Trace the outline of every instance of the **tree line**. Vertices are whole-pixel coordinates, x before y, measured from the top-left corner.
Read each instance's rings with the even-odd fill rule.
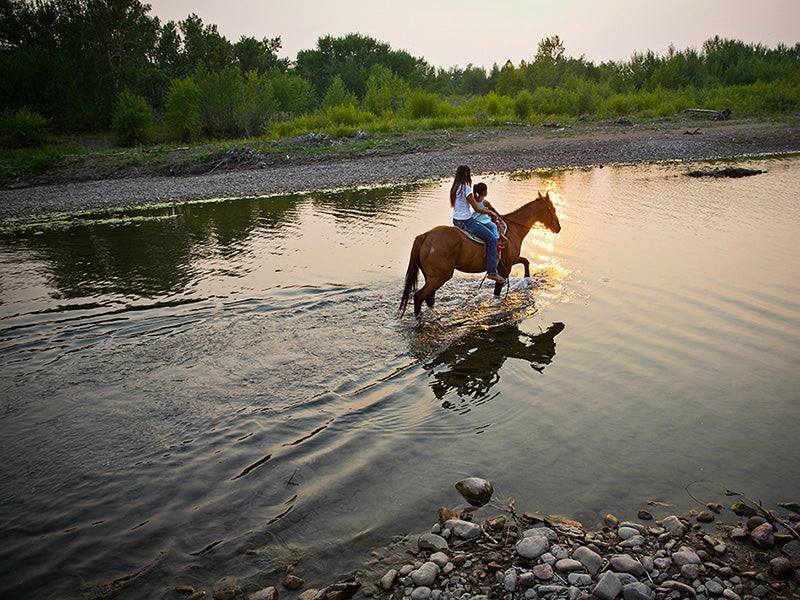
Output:
[[[148,14],[151,6],[136,0],[0,0],[0,110],[6,138],[19,145],[36,144],[38,132],[75,133],[113,130],[122,144],[144,143],[155,139],[189,141],[196,139],[289,134],[300,128],[349,128],[387,120],[427,120],[455,125],[501,118],[526,121],[587,115],[612,116],[632,115],[663,116],[706,103],[733,105],[737,114],[770,114],[797,111],[800,106],[800,44],[773,48],[714,36],[698,49],[670,50],[663,56],[650,51],[633,54],[630,60],[594,64],[584,58],[569,57],[558,35],[542,39],[532,60],[493,66],[490,70],[472,65],[444,69],[362,34],[319,38],[315,48],[299,51],[294,61],[279,57],[280,37],[259,39],[245,36],[233,43],[196,15],[164,23]]]

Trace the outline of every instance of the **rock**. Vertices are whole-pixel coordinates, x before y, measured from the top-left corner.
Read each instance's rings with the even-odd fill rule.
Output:
[[[722,596],[728,600],[741,600],[741,598],[734,590],[727,588],[723,590]]]
[[[423,550],[427,550],[440,551],[449,549],[447,541],[442,537],[436,534],[430,533],[422,534],[418,539],[418,547]]]
[[[731,507],[732,511],[739,516],[750,517],[755,515],[756,513],[755,509],[744,503],[734,503]]]
[[[426,600],[431,597],[432,590],[426,586],[421,586],[414,589],[411,594],[411,600]]]
[[[214,584],[212,595],[215,600],[231,600],[236,596],[242,593],[242,592],[235,579],[231,577],[223,577]]]
[[[782,553],[789,557],[790,560],[796,561],[800,561],[800,541],[792,540],[784,545],[782,548]]]
[[[532,571],[535,577],[540,580],[545,581],[550,581],[554,576],[554,570],[552,566],[546,563],[542,564],[538,564],[533,567]]]
[[[602,557],[596,552],[585,546],[580,546],[573,553],[573,558],[581,562],[585,569],[594,577],[599,572],[603,562]]]
[[[537,558],[546,552],[549,548],[550,543],[545,537],[525,537],[516,544],[516,550],[519,555],[524,558],[531,559]]]
[[[296,590],[302,587],[306,583],[303,579],[290,574],[290,575],[285,576],[281,583],[285,587],[290,590]]]
[[[568,558],[564,558],[557,561],[554,566],[557,572],[570,572],[583,570],[583,565],[580,561],[573,559]]]
[[[774,531],[772,525],[768,523],[763,523],[751,531],[750,536],[753,543],[758,547],[764,549],[771,549],[775,543]]]
[[[700,571],[698,564],[683,564],[680,569],[681,575],[683,578],[689,581],[693,581],[699,577]]]
[[[457,490],[468,502],[474,506],[482,506],[489,502],[494,491],[491,482],[477,477],[471,477],[458,481],[455,485]]]
[[[636,581],[623,586],[623,594],[624,600],[652,600],[652,592],[646,584]]]
[[[458,518],[458,514],[451,509],[445,506],[440,506],[437,511],[439,520],[440,523],[444,524],[447,520],[454,519]]]
[[[570,572],[567,577],[568,581],[572,586],[583,587],[589,587],[592,583],[592,577],[587,573]]]
[[[706,590],[710,593],[714,595],[721,595],[724,589],[724,588],[721,584],[714,580],[708,580],[705,584]]]
[[[268,587],[248,595],[245,600],[278,600],[278,590],[273,586]]]
[[[748,535],[745,529],[740,527],[737,527],[732,530],[730,534],[731,539],[738,541],[742,541],[746,539]]]
[[[449,561],[449,557],[443,552],[436,552],[430,556],[430,561],[435,563],[439,568],[443,568]]]
[[[622,586],[616,574],[612,572],[608,571],[602,575],[592,592],[592,597],[601,600],[613,600],[619,595],[622,590]]]
[[[620,543],[620,546],[624,548],[632,548],[644,545],[645,539],[642,535],[636,534],[627,539]]]
[[[445,527],[451,530],[454,535],[460,539],[464,540],[477,538],[481,536],[481,527],[476,523],[459,519],[452,519],[445,522]]]
[[[681,520],[676,515],[666,517],[663,521],[663,526],[667,532],[668,532],[674,537],[680,538],[686,533],[687,529]]]
[[[702,562],[698,554],[690,548],[681,548],[680,550],[672,554],[672,559],[675,564],[679,566],[690,564],[698,565],[702,563]]]
[[[794,569],[790,560],[783,557],[776,557],[770,561],[770,572],[778,579],[788,580],[794,576]]]
[[[706,504],[706,508],[715,513],[719,514],[723,508],[721,504],[712,502],[710,502]]]
[[[640,531],[636,528],[628,526],[620,526],[618,530],[618,537],[622,540],[626,540],[636,535],[640,535]]]
[[[429,561],[410,573],[410,576],[413,582],[418,586],[430,586],[435,582],[440,570],[436,564],[430,561]]]
[[[298,600],[312,600],[315,598],[319,591],[317,588],[308,588],[301,593],[298,597]],[[332,591],[327,596],[328,600],[334,600],[340,592]]]
[[[709,523],[714,521],[715,517],[713,513],[709,511],[701,511],[696,515],[696,520],[701,523]]]
[[[557,541],[558,537],[557,533],[552,529],[548,527],[533,527],[535,528],[526,529],[523,533],[523,537],[543,537],[552,542]]]
[[[644,509],[640,509],[638,512],[638,517],[643,520],[652,520],[653,518],[653,514],[648,511]]]
[[[514,592],[516,589],[518,579],[518,575],[515,569],[513,567],[506,570],[504,574],[503,582],[504,588],[507,592]]]
[[[645,570],[643,566],[640,562],[628,555],[623,554],[613,555],[610,561],[611,566],[614,571],[625,573],[629,573],[637,577],[643,576]]]
[[[382,589],[386,591],[390,590],[394,584],[398,576],[398,571],[395,569],[391,569],[380,579],[379,583]]]
[[[619,523],[618,518],[613,515],[609,513],[604,518],[604,524],[611,529],[616,529]]]
[[[752,531],[762,524],[767,523],[767,520],[762,516],[755,515],[757,516],[752,516],[747,519],[745,526],[748,531]]]
[[[499,515],[488,520],[487,523],[490,528],[497,531],[500,531],[504,529],[506,524],[506,519],[505,515]]]

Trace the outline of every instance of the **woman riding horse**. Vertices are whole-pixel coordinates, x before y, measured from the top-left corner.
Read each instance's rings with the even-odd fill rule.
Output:
[[[430,308],[434,306],[435,293],[453,274],[456,269],[463,272],[476,273],[485,270],[486,258],[483,244],[470,239],[458,227],[438,226],[415,237],[405,278],[404,290],[398,313],[403,315],[413,295],[415,317],[419,316],[423,300]],[[549,193],[544,196],[539,193],[536,199],[527,203],[514,211],[500,217],[507,225],[505,236],[508,241],[498,268],[500,276],[507,277],[514,264],[523,264],[526,278],[530,276],[528,259],[520,255],[523,240],[535,223],[541,223],[554,233],[560,233],[561,226]],[[417,289],[419,270],[424,274],[425,282],[421,289]],[[503,284],[495,281],[494,294],[499,297]]]

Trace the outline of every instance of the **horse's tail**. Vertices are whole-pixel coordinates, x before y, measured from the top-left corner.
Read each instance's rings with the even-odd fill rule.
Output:
[[[420,249],[425,239],[426,234],[421,234],[416,237],[413,243],[406,275],[403,293],[398,311],[399,317],[403,316],[409,302],[411,298],[417,289],[418,279],[418,275],[420,268]]]

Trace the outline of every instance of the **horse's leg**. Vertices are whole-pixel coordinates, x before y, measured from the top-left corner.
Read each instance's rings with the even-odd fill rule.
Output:
[[[519,258],[515,264],[522,264],[524,268],[524,277],[526,278],[530,278],[530,264],[528,259],[524,257],[520,256]]]
[[[415,293],[414,299],[415,311],[415,316],[419,316],[419,314],[422,302],[424,300],[428,307],[433,307],[435,300],[435,292],[443,285],[446,280],[438,279],[440,278],[428,277],[421,289]]]

